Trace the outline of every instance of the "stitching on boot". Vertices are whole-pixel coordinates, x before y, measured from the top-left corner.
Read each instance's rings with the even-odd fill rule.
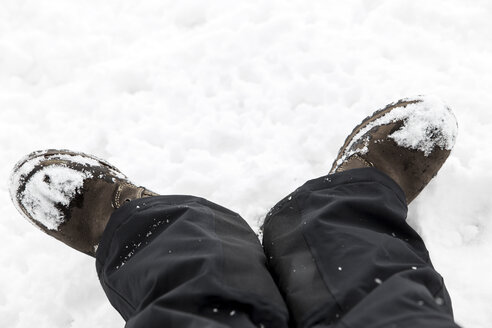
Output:
[[[121,207],[121,203],[120,200],[122,191],[124,186],[133,186],[129,183],[124,182],[119,185],[118,185],[117,189],[115,193],[115,197],[114,200],[116,208],[120,208]]]
[[[121,195],[124,187],[134,187],[134,185],[130,183],[125,182],[121,182],[123,183],[119,184],[115,193],[114,201],[115,205],[115,208],[120,208],[121,206]],[[136,199],[141,198],[142,198],[143,191],[146,190],[142,187],[139,187]]]
[[[340,165],[338,166],[334,172],[334,173],[339,172],[341,172],[345,170],[345,167],[348,162],[354,158],[358,160],[364,165],[367,167],[374,167],[374,164],[356,153],[355,153],[348,158]]]
[[[117,189],[115,193],[114,201],[115,205],[115,208],[119,208],[120,206],[120,201],[119,201],[121,194],[122,189],[121,185],[118,185]]]
[[[355,157],[361,161],[366,165],[369,167],[374,167],[374,164],[361,156],[360,155],[356,153],[352,156]]]

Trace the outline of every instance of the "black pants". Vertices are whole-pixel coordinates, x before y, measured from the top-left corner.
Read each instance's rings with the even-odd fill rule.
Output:
[[[127,322],[126,327],[150,328],[155,327],[357,327],[458,327],[453,320],[451,303],[442,278],[433,268],[423,241],[405,221],[407,209],[403,192],[395,182],[375,168],[364,168],[322,177],[308,182],[276,205],[265,219],[263,249],[252,229],[239,215],[204,199],[188,196],[160,196],[132,201],[115,212],[109,221],[96,256],[96,266],[101,283],[110,301]]]

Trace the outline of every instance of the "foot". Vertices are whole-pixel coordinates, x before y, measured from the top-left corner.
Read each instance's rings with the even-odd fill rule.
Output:
[[[64,150],[47,150],[33,152],[19,162],[14,168],[11,178],[11,197],[18,210],[31,222],[46,233],[74,248],[89,255],[94,256],[102,234],[113,211],[129,201],[139,198],[158,195],[142,187],[138,187],[133,184],[115,167],[102,160],[90,155]]]
[[[449,108],[437,99],[430,97],[418,97],[404,99],[389,105],[385,108],[374,113],[355,128],[347,138],[332,166],[330,173],[334,173],[356,168],[367,167],[374,167],[384,172],[400,185],[406,196],[408,204],[412,201],[437,173],[449,155],[454,145],[457,133],[457,125],[455,117]]]

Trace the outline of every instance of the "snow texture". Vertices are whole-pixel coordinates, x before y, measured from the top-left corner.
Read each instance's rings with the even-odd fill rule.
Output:
[[[492,225],[491,172],[492,94],[488,86],[492,85],[492,2],[456,0],[349,0],[343,1],[175,0],[85,0],[0,0],[0,142],[2,149],[0,172],[5,181],[0,190],[2,218],[0,233],[3,248],[0,254],[0,327],[25,328],[123,327],[124,322],[107,301],[96,276],[93,260],[34,229],[17,213],[10,200],[7,180],[13,166],[22,156],[36,149],[65,148],[94,154],[117,166],[135,182],[163,194],[192,194],[206,198],[239,212],[255,229],[272,205],[306,181],[326,174],[347,134],[367,115],[401,98],[422,94],[436,94],[453,109],[461,129],[452,154],[435,179],[409,207],[408,221],[424,238],[434,264],[444,278],[451,295],[457,322],[467,328],[487,328],[492,321],[492,280]]]
[[[41,223],[47,228],[51,230],[57,230],[60,224],[64,222],[64,215],[55,205],[59,204],[63,206],[67,207],[73,199],[80,191],[83,185],[85,179],[92,177],[92,173],[85,171],[78,171],[71,168],[58,165],[50,165],[39,170],[27,181],[25,189],[19,196],[19,201],[33,219]]]
[[[422,97],[420,102],[411,104],[407,106],[401,111],[392,111],[389,115],[385,115],[385,119],[390,119],[391,121],[404,120],[404,124],[400,129],[389,136],[400,146],[421,151],[427,156],[437,147],[441,149],[452,150],[455,143],[458,131],[458,125],[455,117],[449,108],[436,97]]]

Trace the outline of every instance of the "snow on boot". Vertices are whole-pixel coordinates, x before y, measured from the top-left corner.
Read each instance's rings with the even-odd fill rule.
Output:
[[[19,211],[31,222],[47,234],[80,251],[94,257],[100,239],[112,212],[130,200],[158,195],[142,187],[138,187],[131,183],[118,169],[106,162],[93,156],[67,150],[45,150],[33,152],[17,163],[12,172],[10,190],[12,200]]]
[[[435,97],[419,96],[419,97],[403,99],[375,112],[360,123],[346,139],[329,173],[339,172],[355,168],[366,167],[374,167],[385,173],[398,183],[403,190],[408,204],[416,197],[437,173],[449,155],[456,139],[458,127],[454,114],[448,107]]]

